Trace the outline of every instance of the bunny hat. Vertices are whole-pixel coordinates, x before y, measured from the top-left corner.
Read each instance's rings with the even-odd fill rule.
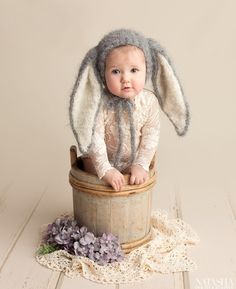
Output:
[[[188,127],[190,118],[188,104],[185,99],[181,85],[175,72],[172,64],[164,49],[153,39],[147,38],[133,30],[127,29],[119,29],[109,33],[102,38],[98,45],[88,51],[81,64],[70,98],[69,117],[70,115],[70,124],[77,141],[80,155],[87,153],[91,145],[96,119],[104,93],[109,93],[106,88],[105,75],[105,60],[109,53],[115,48],[128,45],[134,46],[142,50],[144,54],[146,62],[146,82],[150,82],[153,91],[158,100],[160,107],[172,123],[178,135],[182,136],[186,134]],[[131,144],[133,156],[134,154],[134,129],[132,121],[132,114],[130,106],[130,102],[125,99],[113,96],[113,104],[117,106],[118,120],[120,119],[122,110],[128,110],[130,117]],[[120,145],[122,142],[122,129],[119,121],[117,122],[120,140]],[[117,156],[121,153],[118,148]]]

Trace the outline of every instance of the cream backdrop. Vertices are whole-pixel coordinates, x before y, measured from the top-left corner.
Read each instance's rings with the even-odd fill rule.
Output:
[[[234,179],[236,158],[235,153],[236,134],[235,121],[235,107],[236,103],[234,90],[235,72],[235,1],[200,0],[196,1],[183,0],[177,1],[145,1],[121,0],[117,1],[107,0],[92,1],[72,0],[9,1],[0,0],[0,29],[1,33],[0,74],[1,91],[0,100],[0,146],[1,190],[16,180],[24,180],[26,188],[29,183],[35,183],[35,190],[39,190],[42,186],[51,190],[57,190],[59,195],[66,190],[70,196],[71,192],[68,182],[69,158],[69,145],[76,144],[69,125],[68,111],[69,97],[81,59],[90,47],[95,45],[104,34],[115,28],[132,28],[159,41],[167,50],[172,58],[190,106],[192,116],[190,129],[186,137],[178,137],[166,117],[162,114],[161,136],[158,154],[159,192],[184,191],[188,194],[198,194],[203,197],[205,193],[212,193],[213,198],[216,190],[224,190],[232,196],[235,185]]]

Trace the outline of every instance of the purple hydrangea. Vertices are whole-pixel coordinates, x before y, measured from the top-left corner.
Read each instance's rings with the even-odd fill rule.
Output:
[[[44,244],[51,245],[58,249],[62,249],[74,255],[87,257],[96,262],[100,265],[103,265],[117,261],[121,261],[124,259],[124,255],[120,245],[117,237],[110,233],[106,234],[105,232],[102,236],[96,237],[92,232],[88,232],[87,227],[79,227],[76,221],[68,217],[58,218],[51,224],[49,224],[46,232],[44,238]]]

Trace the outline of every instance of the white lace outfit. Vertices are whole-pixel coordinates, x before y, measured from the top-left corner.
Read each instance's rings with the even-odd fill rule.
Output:
[[[140,164],[147,172],[158,145],[160,128],[159,113],[159,104],[155,95],[151,92],[147,90],[142,90],[135,98],[133,102],[133,120],[135,132],[135,158],[132,164]],[[82,157],[90,157],[92,161],[98,176],[100,179],[105,175],[106,171],[110,169],[114,166],[115,158],[119,142],[119,138],[115,108],[109,105],[109,96],[104,95],[103,101],[98,114],[96,121],[94,134],[90,151]],[[128,112],[122,113],[121,124],[123,134],[122,153],[121,159],[116,166],[117,169],[122,172],[124,170],[130,165],[129,161],[131,158],[131,141],[130,124]]]

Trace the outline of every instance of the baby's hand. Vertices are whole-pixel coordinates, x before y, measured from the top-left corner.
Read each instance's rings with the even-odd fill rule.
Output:
[[[111,169],[109,169],[102,178],[103,180],[112,186],[115,191],[119,191],[121,190],[123,185],[125,184],[125,180],[123,174],[120,173],[117,169],[113,168]]]
[[[140,165],[132,165],[130,169],[131,171],[130,182],[131,186],[133,184],[137,184],[135,185],[141,184],[147,181],[148,179],[148,172],[144,170],[142,166]]]

